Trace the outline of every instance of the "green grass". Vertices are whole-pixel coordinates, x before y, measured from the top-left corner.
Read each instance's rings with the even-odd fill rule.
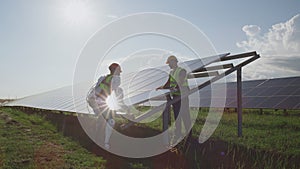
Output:
[[[222,140],[249,148],[269,151],[276,152],[287,155],[300,155],[300,131],[299,133],[300,125],[300,118],[296,116],[293,117],[289,116],[273,116],[267,115],[247,114],[243,114],[243,136],[240,138],[237,137],[237,114],[224,114],[222,119],[218,127],[213,135],[213,138],[221,139]]]
[[[281,153],[287,155],[300,155],[300,116],[290,116],[268,115],[261,115],[253,113],[244,113],[242,126],[243,136],[241,137],[237,137],[237,113],[224,113],[217,128],[211,138],[221,140],[238,145],[244,146],[244,147],[276,152]],[[193,127],[193,136],[198,137],[202,129],[204,123],[208,114],[206,110],[199,112],[196,110],[191,110],[192,114],[198,114],[196,121]],[[143,124],[138,125],[145,125],[149,127],[161,130],[162,126],[162,122],[161,118],[159,118],[151,123]],[[173,116],[170,118],[174,119]]]
[[[300,117],[298,111],[298,115],[289,116],[285,116],[282,112],[267,110],[268,113],[264,114],[260,114],[259,111],[252,110],[245,113],[243,113],[243,121],[242,125],[243,137],[237,137],[237,113],[224,113],[218,126],[209,140],[220,140],[226,142],[229,150],[227,155],[239,165],[239,168],[247,168],[249,163],[256,168],[288,168],[297,168],[297,162],[300,158]],[[208,113],[208,109],[203,109],[198,113],[198,110],[191,110],[192,114],[198,114],[196,121],[193,127],[193,137],[198,138],[200,134]],[[147,126],[158,130],[162,130],[162,120],[160,118],[150,123],[144,124],[138,124],[142,126]],[[295,114],[296,114],[296,111],[291,111]],[[240,159],[246,159],[245,161]],[[170,118],[174,119],[173,116]]]
[[[298,162],[300,158],[300,116],[296,115],[285,116],[282,112],[278,111],[266,110],[267,113],[261,114],[259,110],[252,110],[248,109],[243,114],[243,137],[237,137],[237,113],[224,113],[220,122],[217,128],[209,140],[207,146],[191,155],[185,149],[182,143],[176,147],[183,150],[181,152],[190,158],[194,158],[196,168],[203,168],[203,164],[207,161],[207,154],[214,149],[215,144],[219,141],[225,142],[227,147],[224,156],[226,163],[222,163],[216,168],[228,168],[232,163],[237,168],[273,168],[277,169],[288,168],[294,169],[299,168]],[[42,153],[48,152],[58,159],[63,159],[54,163],[62,168],[90,168],[103,167],[105,163],[102,158],[96,157],[92,155],[68,138],[63,138],[61,134],[56,133],[57,129],[53,125],[36,115],[27,115],[14,109],[6,108],[0,108],[0,112],[10,116],[16,122],[12,121],[12,124],[7,124],[5,118],[0,115],[0,146],[0,165],[3,168],[29,168],[40,168],[36,163],[40,158]],[[202,109],[198,114],[198,110],[191,110],[193,115],[199,114],[193,127],[193,137],[198,138],[208,113],[208,109]],[[162,127],[162,121],[160,117],[150,123],[136,124],[143,127],[149,127],[160,131]],[[129,160],[127,166],[131,168],[152,168],[147,162],[141,163]],[[148,111],[149,107],[139,107],[139,111]],[[118,122],[123,123],[128,120],[118,119]],[[294,110],[292,114],[298,114]],[[47,151],[47,147],[52,148]],[[55,150],[53,153],[51,149]]]
[[[52,124],[41,117],[37,115],[28,115],[20,111],[10,108],[0,108],[0,168],[105,168],[105,160],[90,153],[75,142],[68,138],[62,136]]]
[[[129,166],[131,169],[149,169],[149,168],[145,166],[141,163],[130,163]]]

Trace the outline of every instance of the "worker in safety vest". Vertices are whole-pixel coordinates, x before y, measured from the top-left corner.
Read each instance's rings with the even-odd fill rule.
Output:
[[[124,104],[123,99],[123,90],[119,87],[120,85],[121,80],[120,79],[120,75],[122,71],[120,65],[116,63],[112,63],[109,67],[110,72],[111,73],[105,76],[102,76],[99,78],[97,83],[94,88],[90,91],[88,95],[87,100],[90,106],[98,117],[101,115],[106,119],[105,134],[104,147],[109,150],[110,146],[109,142],[112,132],[113,128],[115,125],[115,121],[113,118],[115,112],[118,111],[125,112],[129,112],[129,108]]]
[[[191,121],[189,109],[189,98],[187,97],[182,97],[180,96],[184,93],[189,92],[189,90],[187,78],[187,74],[186,70],[178,66],[178,61],[176,57],[172,55],[170,56],[169,56],[166,62],[172,70],[170,72],[168,81],[162,86],[157,88],[158,89],[170,89],[171,102],[171,100],[178,99],[178,101],[172,104],[175,120],[177,119],[175,126],[176,127],[175,132],[174,140],[175,142],[181,138],[182,137],[181,130],[181,124],[183,120],[186,132],[190,129]],[[179,115],[180,112],[180,117]]]

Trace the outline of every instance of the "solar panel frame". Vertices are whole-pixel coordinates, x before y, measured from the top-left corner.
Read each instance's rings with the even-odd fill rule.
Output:
[[[288,85],[294,81],[296,80],[293,78],[279,78],[277,79],[269,79],[265,81],[265,82],[260,85],[263,86],[272,87],[277,86],[284,86]]]

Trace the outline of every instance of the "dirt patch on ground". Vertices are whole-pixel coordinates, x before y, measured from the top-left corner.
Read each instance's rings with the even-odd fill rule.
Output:
[[[61,145],[58,145],[48,142],[39,147],[39,149],[35,151],[34,158],[34,162],[37,168],[41,169],[52,168],[64,168],[65,164],[65,162],[63,159],[63,157],[66,152]]]

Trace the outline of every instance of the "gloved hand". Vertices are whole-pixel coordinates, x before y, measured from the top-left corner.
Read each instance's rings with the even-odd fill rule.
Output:
[[[171,88],[170,89],[171,94],[173,92],[177,92],[179,90],[175,87]]]

